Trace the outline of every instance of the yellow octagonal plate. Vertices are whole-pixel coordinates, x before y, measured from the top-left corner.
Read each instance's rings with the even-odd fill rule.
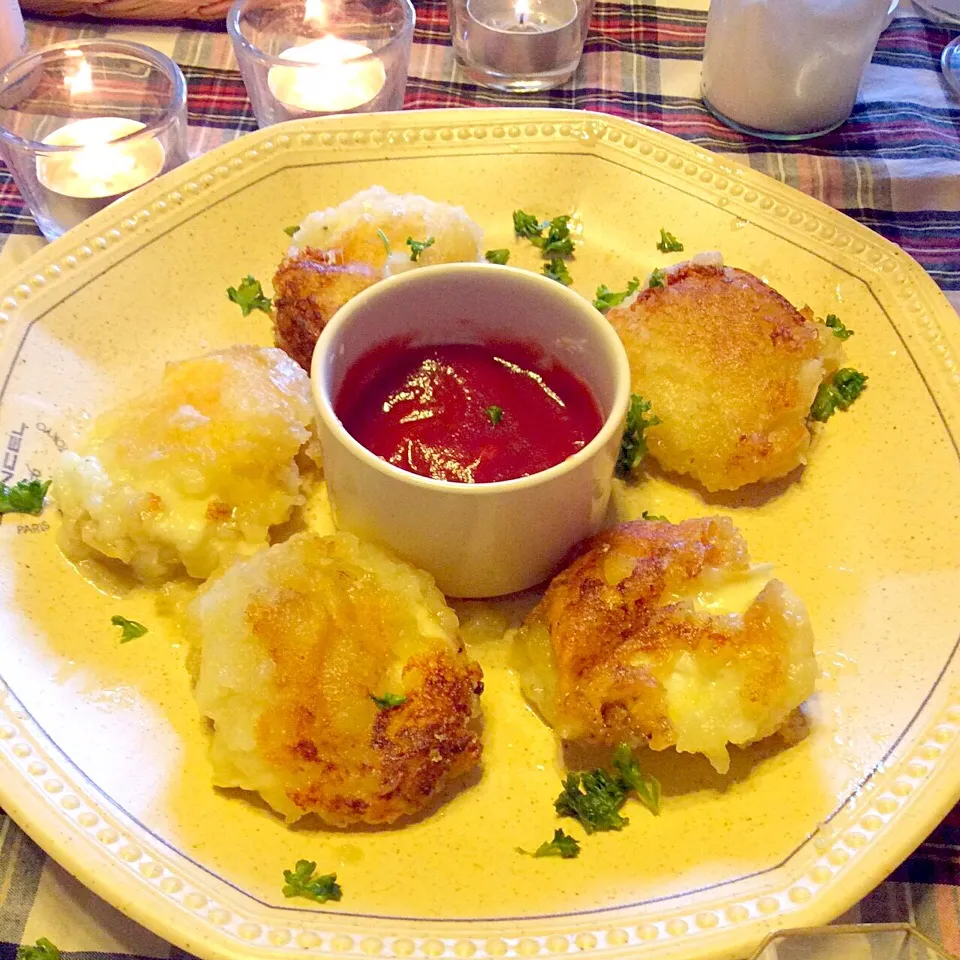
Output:
[[[913,849],[960,795],[960,670],[956,656],[960,607],[959,319],[922,269],[893,245],[817,201],[667,135],[593,114],[517,109],[354,116],[268,128],[192,162],[110,208],[36,255],[0,291],[0,430],[5,477],[45,476],[87,417],[158,380],[164,363],[239,342],[270,342],[269,321],[260,313],[243,319],[224,291],[247,272],[268,280],[287,245],[282,227],[373,184],[463,205],[486,232],[486,247],[512,246],[511,210],[577,214],[585,240],[571,266],[576,288],[587,297],[601,281],[614,288],[669,261],[654,248],[662,226],[678,235],[690,251],[720,249],[728,262],[761,275],[795,304],[837,314],[857,333],[846,345],[849,362],[871,377],[863,398],[828,423],[803,473],[764,490],[711,498],[657,475],[616,493],[617,510],[628,516],[645,509],[677,519],[716,512],[734,517],[758,560],[771,561],[811,610],[822,676],[807,709],[811,732],[792,748],[776,740],[734,752],[730,775],[720,778],[702,758],[652,753],[643,762],[664,784],[663,812],[657,818],[636,807],[626,831],[590,836],[576,862],[517,855],[551,836],[562,767],[554,739],[522,699],[500,635],[524,605],[460,606],[470,647],[487,674],[483,773],[429,814],[400,828],[352,831],[286,826],[261,804],[211,786],[206,727],[192,701],[180,637],[145,589],[118,599],[78,574],[57,551],[55,511],[38,518],[5,517],[0,529],[0,802],[48,852],[104,898],[172,942],[207,958],[364,957],[549,957],[571,952],[599,958],[745,955],[772,928],[826,922],[863,895]],[[322,907],[283,899],[281,873],[300,857],[338,874],[344,899]],[[146,638],[120,646],[109,619],[116,612],[151,624]]]

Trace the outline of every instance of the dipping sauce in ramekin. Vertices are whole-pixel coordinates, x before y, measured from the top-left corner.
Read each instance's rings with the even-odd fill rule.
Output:
[[[459,263],[428,267],[382,280],[348,301],[325,326],[312,357],[312,382],[327,488],[337,527],[384,546],[432,575],[447,596],[489,597],[525,589],[549,578],[572,546],[598,530],[606,513],[629,398],[630,376],[626,353],[613,328],[588,300],[545,276],[509,267],[478,263]],[[352,417],[355,403],[368,412],[384,399],[363,400],[367,372],[385,371],[400,354],[407,367],[400,384],[432,350],[451,351],[451,345],[473,345],[496,355],[541,378],[563,400],[563,383],[576,382],[585,390],[599,421],[573,439],[574,452],[554,451],[557,461],[542,468],[525,461],[511,479],[464,482],[409,471],[383,457],[357,438],[366,428]],[[487,415],[490,431],[480,422],[476,439],[496,433],[526,400],[501,400],[501,393],[484,394],[471,410]],[[408,426],[433,408],[415,404],[396,419],[410,418]],[[454,411],[446,424],[453,434],[459,425]],[[474,389],[482,392],[490,386],[484,378]]]
[[[366,354],[347,371],[334,410],[350,434],[369,450],[387,462],[420,476],[460,483],[490,483],[525,477],[554,466],[583,448],[599,431],[604,421],[598,404],[585,384],[561,364],[544,362],[531,347],[517,342],[441,344],[415,347],[393,340]]]

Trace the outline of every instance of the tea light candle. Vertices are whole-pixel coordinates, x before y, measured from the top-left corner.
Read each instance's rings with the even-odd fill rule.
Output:
[[[125,143],[112,142],[144,128],[144,124],[135,120],[116,117],[85,118],[66,124],[45,137],[42,142],[54,146],[77,146],[83,149],[61,153],[42,154],[37,157],[37,178],[49,190],[67,197],[87,199],[116,197],[136,188],[154,178],[162,171],[165,160],[165,150],[157,138],[149,137]]]
[[[30,52],[0,71],[0,153],[44,236],[52,240],[133,190],[186,160],[186,83],[181,71],[170,58],[142,44],[119,40],[97,39],[64,41]]]
[[[268,75],[268,86],[273,95],[289,109],[309,113],[340,113],[353,110],[373,100],[384,87],[386,76],[383,64],[379,59],[370,56],[373,51],[366,45],[327,34],[306,44],[285,50],[278,55],[282,59],[313,64],[317,66],[275,66],[270,68]]]
[[[466,7],[467,18],[464,40],[472,59],[505,75],[536,74],[551,71],[570,59],[576,60],[579,55],[580,41],[577,24],[577,6],[575,0],[468,0]]]

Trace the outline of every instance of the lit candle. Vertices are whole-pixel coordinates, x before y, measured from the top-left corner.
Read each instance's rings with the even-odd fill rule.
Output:
[[[355,109],[373,100],[385,85],[386,77],[383,65],[379,59],[371,56],[371,47],[327,34],[306,44],[288,49],[279,54],[280,58],[314,66],[274,66],[268,72],[268,83],[270,90],[279,101],[292,110],[310,113],[341,113]]]
[[[153,136],[126,142],[113,142],[144,128],[144,124],[138,121],[117,117],[98,117],[74,121],[59,128],[44,138],[42,142],[54,146],[75,146],[83,149],[39,155],[37,159],[37,175],[40,182],[50,190],[67,197],[87,199],[116,197],[130,191],[156,177],[163,170],[165,155],[162,144]]]
[[[467,0],[466,8],[468,19],[464,33],[464,41],[471,58],[485,67],[508,76],[545,73],[562,68],[571,61],[575,64],[579,57],[582,44],[577,25],[577,0]]]

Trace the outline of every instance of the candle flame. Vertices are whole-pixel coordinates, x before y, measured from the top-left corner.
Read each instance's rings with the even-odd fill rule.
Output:
[[[515,13],[518,23],[522,25],[525,23],[530,13],[530,7],[529,0],[516,0],[515,5]]]
[[[304,24],[314,25],[321,28],[326,26],[328,18],[324,2],[324,0],[305,0]]]
[[[89,93],[93,91],[92,72],[89,62],[82,58],[77,65],[76,70],[71,74],[64,76],[64,84],[72,96],[76,96]]]

